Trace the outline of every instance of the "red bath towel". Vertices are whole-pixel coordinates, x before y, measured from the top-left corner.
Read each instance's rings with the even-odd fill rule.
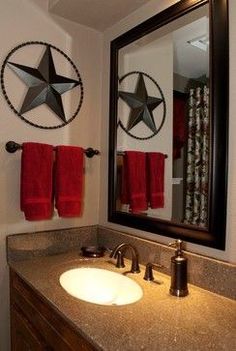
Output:
[[[53,210],[52,201],[52,187],[53,165],[53,146],[45,144],[27,142],[29,143],[23,143],[22,147],[21,170],[21,209],[24,213],[27,220],[31,221],[48,219],[52,217]]]
[[[58,146],[56,149],[56,155],[55,178],[55,192],[56,206],[58,213],[60,217],[77,217],[81,215],[82,206],[83,186],[84,172],[83,168],[84,164],[84,152],[83,148],[79,147],[71,146]]]
[[[150,205],[151,209],[162,208],[164,207],[164,181],[165,159],[165,155],[161,153],[155,152],[151,152],[147,153],[147,173],[148,183],[147,181],[148,187],[148,198]]]
[[[123,189],[122,199],[124,204],[124,200],[130,204],[130,208],[131,212],[137,212],[146,211],[148,208],[147,202],[146,181],[146,154],[142,152],[134,151],[126,151],[124,157],[124,170],[123,175],[126,175],[123,179],[122,191]]]

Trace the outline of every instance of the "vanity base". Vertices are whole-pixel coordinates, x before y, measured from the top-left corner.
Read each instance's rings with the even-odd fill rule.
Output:
[[[34,290],[28,285],[11,269],[10,274],[10,297],[11,319],[11,351],[26,351],[30,350],[37,351],[94,351],[97,349],[87,341],[59,314],[57,310],[52,307]]]

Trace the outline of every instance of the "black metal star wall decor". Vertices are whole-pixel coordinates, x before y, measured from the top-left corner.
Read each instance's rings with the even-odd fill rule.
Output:
[[[7,95],[3,81],[3,73],[6,65],[13,70],[20,79],[27,85],[28,89],[19,111],[19,113],[10,102],[10,106],[22,119],[34,126],[47,129],[59,128],[69,123],[76,115],[81,107],[83,96],[83,89],[82,82],[78,70],[68,56],[59,49],[50,44],[39,42],[31,42],[20,45],[9,54],[4,63],[1,73],[2,78],[1,80],[3,92],[8,103],[9,103],[9,99]],[[9,61],[11,54],[23,46],[37,44],[46,46],[44,53],[37,68],[31,67]],[[42,126],[31,122],[21,115],[43,104],[46,104],[60,120],[62,124],[52,127]],[[76,112],[71,118],[67,119],[65,114],[61,95],[77,86],[79,86],[81,91],[80,101]],[[73,79],[57,74],[56,71],[52,54],[51,49],[52,48],[62,54],[70,63],[73,67],[76,73],[78,79]]]
[[[130,72],[120,79],[119,83],[124,79],[133,74],[138,74],[137,82],[134,93],[130,92],[123,91],[119,91],[119,96],[130,108],[127,126],[125,127],[120,120],[119,123],[124,131],[131,136],[137,139],[148,139],[152,137],[158,133],[163,125],[165,119],[165,115],[166,109],[164,96],[159,86],[150,76],[143,72],[134,71],[136,72]],[[151,136],[145,137],[139,137],[133,134],[129,131],[141,122],[143,122],[152,132]],[[156,97],[148,96],[146,85],[145,86],[144,76],[149,77],[156,86],[159,92],[160,97]],[[158,128],[156,126],[155,120],[153,115],[153,111],[161,104],[163,104],[163,117],[161,122]]]
[[[130,130],[141,121],[142,121],[149,127],[151,131],[155,133],[157,130],[152,112],[163,100],[159,98],[153,97],[148,96],[143,76],[143,74],[139,73],[138,79],[135,91],[135,93],[132,93],[120,91],[119,96],[130,106],[131,110],[127,127],[128,132]]]
[[[56,113],[61,119],[65,123],[66,119],[63,107],[61,96],[63,93],[72,89],[80,83],[80,82],[61,76],[56,74],[56,72],[52,56],[50,47],[47,46],[37,69],[22,65],[11,62],[8,62],[8,66],[14,71],[29,88],[27,92],[20,110],[21,114],[26,112],[44,103],[46,103],[52,111]]]

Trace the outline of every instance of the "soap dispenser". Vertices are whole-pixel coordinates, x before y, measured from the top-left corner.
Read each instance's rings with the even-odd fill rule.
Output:
[[[170,291],[169,289],[170,294],[175,296],[182,297],[188,295],[187,276],[187,259],[183,254],[182,250],[183,242],[180,240],[175,240],[175,242],[174,243],[170,243],[169,246],[175,247],[176,251],[175,250],[175,254],[171,259],[171,282]]]

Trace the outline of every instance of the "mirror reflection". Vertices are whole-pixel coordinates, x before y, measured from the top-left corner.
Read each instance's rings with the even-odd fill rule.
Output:
[[[119,50],[118,69],[119,80],[118,89],[119,95],[117,113],[117,147],[116,170],[117,174],[116,195],[116,210],[181,223],[208,228],[208,203],[210,143],[209,68],[209,23],[208,4],[181,17]]]

